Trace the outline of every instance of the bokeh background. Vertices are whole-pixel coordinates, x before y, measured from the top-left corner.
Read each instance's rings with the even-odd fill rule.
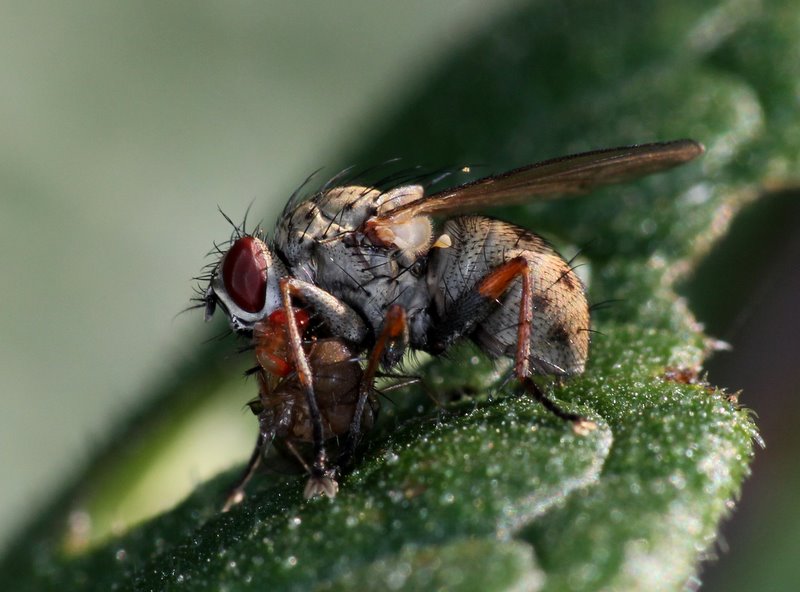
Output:
[[[211,242],[225,239],[230,232],[217,207],[239,220],[252,200],[267,228],[293,188],[319,166],[337,165],[369,129],[415,93],[447,55],[494,20],[516,10],[519,0],[380,3],[352,0],[347,2],[173,3],[41,2],[0,4],[0,265],[4,280],[0,285],[0,549],[105,436],[108,430],[148,392],[196,355],[208,336],[198,311],[182,314]],[[740,401],[756,410],[767,448],[759,453],[742,499],[702,577],[708,590],[790,589],[800,578],[800,514],[796,502],[800,487],[797,384],[800,284],[800,208],[794,195],[787,192],[748,209],[683,290],[710,332],[734,344],[733,352],[720,354],[708,365],[710,382],[743,391]],[[234,376],[230,403],[215,409],[212,421],[186,436],[187,443],[203,442],[204,463],[186,462],[179,478],[185,489],[248,455],[253,425],[239,407],[252,393]]]

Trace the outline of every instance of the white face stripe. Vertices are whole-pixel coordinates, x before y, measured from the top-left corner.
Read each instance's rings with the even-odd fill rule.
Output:
[[[264,310],[265,310],[264,316],[267,316],[282,306],[281,302],[280,287],[279,283],[281,278],[286,275],[285,270],[283,274],[279,274],[277,267],[272,261],[268,268],[267,273],[266,294]]]

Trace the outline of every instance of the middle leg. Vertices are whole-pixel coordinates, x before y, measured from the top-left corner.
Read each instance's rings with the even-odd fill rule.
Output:
[[[373,392],[374,383],[379,367],[382,363],[388,366],[395,365],[402,357],[408,344],[408,328],[405,310],[400,305],[392,305],[387,310],[384,324],[368,359],[367,365],[360,381],[358,399],[353,417],[346,441],[340,452],[336,468],[341,471],[350,465],[361,435],[361,424],[366,405]]]

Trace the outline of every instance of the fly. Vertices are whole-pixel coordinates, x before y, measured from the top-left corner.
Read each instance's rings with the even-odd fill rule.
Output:
[[[379,370],[394,368],[409,348],[439,355],[455,343],[468,337],[488,356],[514,359],[514,375],[527,393],[581,434],[595,428],[593,421],[562,409],[543,393],[531,377],[537,375],[568,377],[583,373],[589,350],[590,332],[589,308],[584,286],[569,264],[539,236],[512,223],[463,212],[488,207],[583,193],[600,186],[622,182],[677,166],[698,157],[705,148],[690,139],[593,151],[544,161],[426,195],[422,185],[402,185],[386,191],[358,185],[335,186],[335,179],[305,201],[290,200],[270,239],[238,229],[212,269],[202,301],[208,320],[219,305],[235,332],[254,339],[259,362],[259,438],[248,468],[225,507],[241,499],[244,485],[274,437],[308,441],[313,447],[305,496],[336,495],[340,473],[351,465],[359,439],[375,417],[374,380]],[[341,359],[332,366],[317,353],[320,347],[340,349]],[[335,459],[329,457],[327,444],[334,436],[345,439]],[[431,218],[452,216],[437,231]],[[309,312],[317,322],[314,328],[307,326]],[[291,420],[289,408],[302,413]],[[364,366],[352,360],[364,355]]]

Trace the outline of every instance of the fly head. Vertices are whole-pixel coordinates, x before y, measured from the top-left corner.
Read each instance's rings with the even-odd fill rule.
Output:
[[[239,333],[252,331],[254,325],[280,307],[279,281],[287,273],[281,261],[274,256],[266,242],[256,236],[246,235],[234,240],[229,249],[222,254],[214,270],[208,287],[205,294],[205,317],[208,321],[214,313],[218,304],[224,310],[234,331]]]

